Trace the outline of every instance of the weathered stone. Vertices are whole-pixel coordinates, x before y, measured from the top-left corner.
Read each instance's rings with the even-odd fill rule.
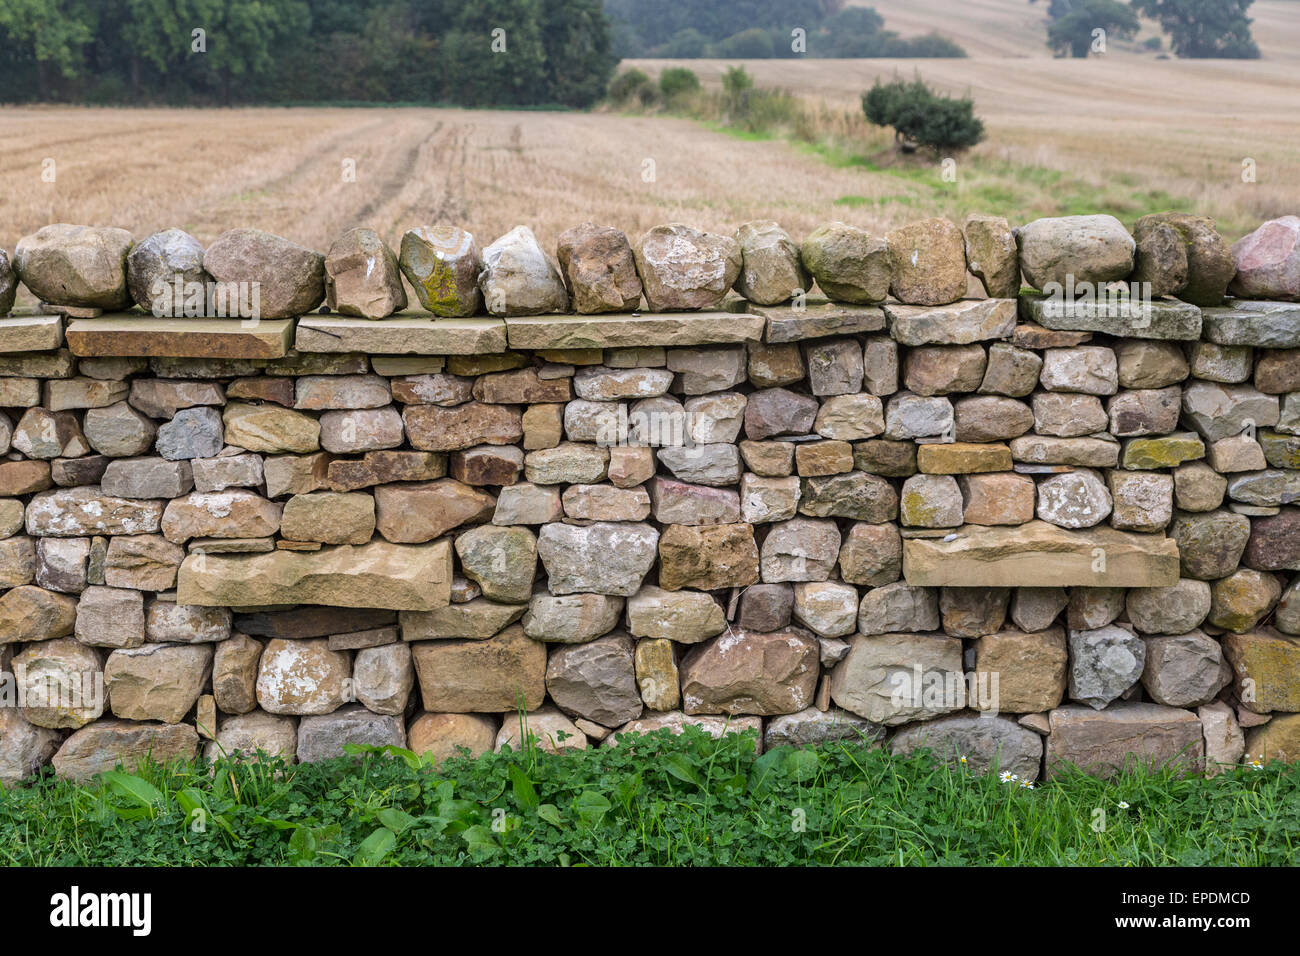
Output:
[[[30,459],[49,459],[61,457],[76,457],[88,454],[91,449],[74,415],[68,412],[53,413],[42,407],[28,408],[14,427],[12,437],[12,448]]]
[[[1064,588],[1046,587],[1019,587],[1013,591],[1010,609],[1012,619],[1021,630],[1027,633],[1033,633],[1046,630],[1053,625],[1069,601],[1069,594]]]
[[[634,244],[634,256],[648,307],[653,312],[715,308],[739,276],[742,264],[740,247],[733,238],[702,233],[682,224],[672,223],[652,228]]]
[[[351,690],[351,663],[348,653],[331,650],[325,639],[289,640],[276,638],[268,642],[260,657],[256,682],[256,695],[259,706],[269,713],[306,715],[331,713],[348,701]]]
[[[375,500],[370,494],[320,492],[293,496],[284,506],[279,531],[285,539],[296,541],[316,541],[328,544],[364,544],[370,540],[376,525]]]
[[[895,726],[915,720],[924,720],[963,708],[966,703],[965,683],[962,678],[961,641],[954,639],[914,633],[888,633],[877,636],[859,635],[852,639],[849,655],[830,674],[830,694],[836,704],[874,723]]]
[[[218,382],[175,380],[152,378],[137,379],[131,381],[128,402],[133,407],[151,418],[171,419],[182,409],[196,406],[221,405],[226,399]]]
[[[580,717],[576,723],[555,707],[549,705],[521,715],[517,710],[503,714],[502,726],[495,736],[495,750],[499,752],[507,747],[518,752],[530,745],[542,752],[553,754],[573,750],[585,750],[588,745],[588,738],[579,725],[591,728],[600,726]],[[601,732],[607,732],[606,728],[600,727]]]
[[[315,762],[344,756],[347,743],[380,747],[386,746],[405,747],[407,740],[402,720],[398,717],[377,714],[360,705],[349,705],[328,714],[304,717],[299,723],[296,755],[300,763]]]
[[[624,232],[586,222],[561,234],[557,246],[557,257],[576,311],[583,314],[630,311],[635,310],[640,303],[642,287],[637,272],[631,247]]]
[[[966,258],[970,272],[979,278],[989,298],[1010,298],[1017,294],[1020,284],[1020,271],[1016,239],[1009,223],[1005,218],[972,213],[966,219],[963,228]]]
[[[1188,633],[1199,627],[1209,613],[1211,605],[1211,587],[1207,582],[1188,578],[1168,587],[1154,588],[1134,588],[1127,591],[1126,607],[1129,620],[1142,634],[1179,635]]]
[[[1255,366],[1254,375],[1255,386],[1259,391],[1269,394],[1279,394],[1300,391],[1300,349],[1286,349],[1284,350],[1266,350],[1261,353]]]
[[[761,563],[762,579],[769,583],[827,580],[837,560],[841,542],[840,534],[835,522],[825,519],[799,517],[774,524],[763,542]]]
[[[718,346],[716,347],[676,348],[667,350],[666,361],[667,368],[676,374],[674,381],[674,390],[689,395],[699,395],[732,388],[744,382],[746,374],[746,349],[742,346]]]
[[[225,441],[252,452],[305,454],[318,450],[321,427],[318,421],[299,412],[277,406],[230,403],[224,408],[223,417]]]
[[[182,460],[215,456],[224,448],[222,415],[216,409],[207,407],[193,407],[178,411],[171,421],[162,425],[157,432],[156,451],[162,458],[169,460]]]
[[[185,556],[184,549],[157,535],[116,536],[110,542],[104,567],[105,583],[113,587],[164,592],[174,587],[178,569]]]
[[[891,397],[886,408],[885,438],[900,440],[930,438],[955,434],[954,410],[950,401],[943,397],[921,397],[908,392],[901,392]]]
[[[1015,231],[1021,268],[1028,283],[1035,288],[1045,290],[1050,282],[1065,285],[1071,277],[1074,283],[1105,283],[1127,278],[1133,269],[1136,243],[1123,224],[1113,217],[1104,215],[1039,218]]]
[[[964,474],[957,478],[963,503],[962,522],[974,525],[1020,525],[1034,519],[1035,487],[1033,480],[1026,476],[1005,472],[982,474]]]
[[[1238,566],[1250,536],[1250,519],[1227,511],[1217,510],[1203,513],[1178,513],[1169,528],[1169,534],[1178,547],[1183,576],[1203,580],[1213,580],[1227,576]]]
[[[1161,536],[1126,533],[1103,526],[1083,531],[1068,531],[1038,520],[1012,528],[986,528],[971,525],[960,530],[952,541],[910,539],[904,542],[904,572],[909,584],[931,586],[1051,587],[1079,585],[1097,587],[1143,587],[1172,586],[1179,578],[1179,545]],[[1104,566],[1097,565],[1097,548],[1107,556]]]
[[[513,406],[469,402],[450,408],[423,405],[406,407],[402,413],[409,440],[414,448],[429,451],[452,451],[484,444],[511,444],[523,437],[520,410]]]
[[[1070,392],[1037,392],[1032,399],[1034,410],[1034,431],[1041,436],[1072,438],[1105,431],[1109,424],[1109,419],[1097,395],[1086,395]],[[1119,446],[1115,446],[1115,454],[1118,458]]]
[[[703,715],[686,715],[679,711],[649,713],[616,729],[605,739],[604,746],[610,747],[619,746],[621,738],[625,747],[630,744],[622,735],[634,733],[648,734],[665,728],[675,735],[681,735],[685,726],[694,726],[716,739],[728,734],[743,734],[752,732],[757,735],[761,750],[761,734],[763,721],[760,717],[739,715],[726,717]]]
[[[363,546],[337,546],[310,553],[279,551],[265,554],[189,555],[178,574],[177,600],[181,603],[243,607],[285,604],[319,604],[343,607],[381,607],[398,610],[428,610],[448,604],[452,571],[451,548],[446,540],[423,545],[404,545],[375,540]]]
[[[0,494],[7,496],[25,495],[47,489],[51,486],[50,466],[46,461],[0,461]]]
[[[637,641],[634,658],[636,681],[641,698],[649,709],[657,711],[669,711],[678,708],[681,703],[679,675],[672,641],[660,638],[650,638]]]
[[[1182,391],[1182,410],[1185,423],[1195,429],[1207,442],[1214,442],[1240,433],[1249,427],[1270,427],[1278,424],[1280,412],[1278,396],[1266,395],[1247,385],[1226,385],[1195,380]]]
[[[1210,702],[1231,678],[1225,672],[1223,655],[1218,642],[1196,630],[1180,635],[1146,638],[1146,655],[1142,683],[1149,696],[1157,703],[1181,707],[1198,707]]]
[[[201,493],[219,492],[231,488],[259,488],[264,482],[263,460],[260,456],[252,454],[235,454],[195,459],[191,462],[179,462],[169,463],[177,476],[192,474],[192,486]],[[178,497],[190,490],[190,486],[179,480],[175,485],[182,490],[148,497]]]
[[[104,669],[104,678],[114,716],[134,720],[158,720],[171,724],[179,723],[194,706],[210,674],[213,652],[207,645],[148,644],[140,647],[115,650],[108,656]]]
[[[61,741],[61,735],[51,729],[37,726],[29,722],[16,707],[0,707],[0,739],[4,741],[0,754],[0,783],[7,788],[14,787],[27,778],[37,773],[50,759],[56,751]],[[0,283],[0,314],[7,310],[4,298],[4,287]],[[0,266],[7,266],[7,262],[0,262]],[[4,272],[0,269],[0,281]]]
[[[21,585],[12,588],[0,596],[0,649],[9,644],[44,641],[64,637],[73,633],[77,612],[77,602],[75,598],[31,585]]]
[[[415,680],[410,648],[406,644],[393,643],[357,650],[353,664],[353,687],[357,700],[375,714],[402,715]]]
[[[749,300],[764,305],[773,305],[788,301],[795,294],[807,292],[810,284],[808,275],[801,262],[799,248],[776,221],[764,220],[745,223],[738,228],[735,238],[740,250],[742,262],[735,284],[736,291]]]
[[[757,388],[777,387],[795,383],[804,378],[806,373],[801,350],[796,343],[774,344],[750,343],[748,347],[747,378]]]
[[[1075,587],[1070,589],[1070,597],[1067,609],[1067,624],[1073,630],[1090,630],[1100,628],[1115,622],[1125,610],[1125,589],[1116,587]]]
[[[798,712],[811,705],[819,673],[817,641],[798,630],[772,633],[755,633],[734,630],[729,633],[694,648],[686,654],[681,663],[682,699],[685,713],[719,713],[768,715]]]
[[[918,474],[910,477],[903,484],[899,507],[900,521],[905,526],[931,528],[954,527],[962,523],[963,501],[957,480],[949,475]]]
[[[1179,234],[1172,226],[1151,216],[1141,218],[1133,231],[1136,244],[1135,266],[1130,282],[1147,284],[1151,296],[1160,297],[1174,294],[1186,287],[1188,270],[1188,251]]]
[[[795,449],[796,472],[802,477],[809,478],[841,475],[853,470],[853,449],[849,443],[841,441],[822,441],[798,444]]]
[[[1148,472],[1127,472],[1115,470],[1106,474],[1113,505],[1111,523],[1115,528],[1128,531],[1155,532],[1166,528],[1173,517],[1173,477],[1167,474]]]
[[[482,266],[482,258],[474,237],[464,230],[448,225],[418,227],[405,233],[401,242],[399,262],[400,269],[414,290],[422,306],[436,316],[447,317],[471,316],[479,312],[484,302],[477,282]]]
[[[750,395],[745,412],[745,433],[749,439],[754,440],[788,434],[805,434],[811,430],[820,406],[816,400],[781,388],[756,391]]]
[[[390,449],[401,445],[404,439],[403,420],[394,405],[376,409],[368,409],[327,411],[320,417],[320,445],[327,451],[340,454],[366,452]],[[427,406],[416,406],[416,410]]]
[[[126,256],[132,245],[132,235],[124,229],[63,224],[52,224],[20,239],[15,248],[13,267],[25,286],[38,298],[53,305],[119,310],[129,307],[131,303],[126,281]]]
[[[422,641],[411,648],[425,710],[437,712],[483,712],[513,710],[520,705],[526,710],[537,709],[542,703],[546,692],[545,679],[547,660],[546,645],[528,638],[520,626],[512,625],[491,639],[479,641]]]
[[[891,321],[891,335],[900,344],[909,346],[938,345],[963,345],[987,340],[1007,338],[1016,328],[1017,304],[1014,299],[972,299],[953,302],[947,305],[930,306],[886,305],[885,310]]]
[[[507,527],[481,525],[457,535],[455,545],[464,575],[479,585],[486,598],[506,603],[522,603],[528,601],[531,595],[538,554],[537,539],[531,531],[522,527]]]
[[[1035,415],[1030,406],[1023,402],[1011,398],[987,395],[977,395],[961,398],[954,403],[954,433],[958,442],[990,442],[1014,439],[1034,428]]]
[[[177,761],[192,761],[197,755],[199,738],[195,728],[188,724],[165,724],[106,719],[81,728],[66,739],[52,759],[52,763],[59,777],[79,783],[88,783],[95,775],[112,770],[119,765],[130,773],[147,764],[167,765]]]
[[[794,585],[794,598],[793,615],[794,619],[821,637],[840,637],[855,632],[858,607],[858,597],[856,589],[850,585],[833,582],[807,582]]]
[[[917,472],[917,445],[911,441],[887,439],[876,439],[859,443],[854,446],[854,463],[856,469],[872,474],[891,477],[905,477]]]
[[[1039,778],[1044,744],[1040,735],[1009,718],[998,716],[958,714],[910,725],[897,732],[889,742],[893,754],[909,754],[919,749],[928,749],[937,760],[980,775],[994,771],[1013,774],[1017,780],[1032,782]]]
[[[482,251],[483,268],[478,280],[487,311],[494,315],[532,315],[568,311],[569,299],[556,265],[544,252],[531,230],[525,226],[518,226],[496,240]]]
[[[759,578],[759,555],[751,526],[746,523],[703,527],[671,525],[665,528],[658,542],[660,564],[659,585],[666,590],[675,591],[684,588],[715,590],[726,587],[743,587],[757,582]]]
[[[85,645],[115,648],[137,647],[145,642],[145,621],[143,596],[139,591],[114,587],[91,585],[83,592],[77,607],[74,634]]]
[[[934,306],[956,302],[965,294],[967,281],[964,237],[960,229],[948,219],[933,218],[911,223],[895,229],[886,236],[891,274],[890,292],[902,303]]]
[[[1194,432],[1182,432],[1158,437],[1141,437],[1128,439],[1123,444],[1121,463],[1125,469],[1150,470],[1177,467],[1185,462],[1203,457],[1205,452],[1204,443]]]
[[[407,747],[417,754],[431,756],[436,766],[466,750],[471,758],[492,750],[497,731],[495,721],[482,715],[472,714],[442,714],[424,713],[411,722],[407,730]],[[529,717],[536,719],[536,713]]]
[[[898,344],[889,336],[885,335],[869,336],[864,347],[863,361],[864,365],[864,384],[867,392],[876,396],[887,396],[897,391],[899,386],[899,355]]]
[[[801,246],[801,257],[803,264],[826,295],[834,301],[865,304],[883,301],[889,294],[891,275],[888,244],[884,238],[875,237],[860,229],[840,222],[832,222],[821,226],[805,238]]]
[[[298,725],[294,718],[273,715],[258,711],[254,713],[245,713],[221,720],[217,726],[215,739],[206,745],[204,755],[209,762],[215,762],[219,757],[254,758],[259,752],[292,760],[297,751]]]
[[[1100,710],[1126,692],[1142,676],[1146,652],[1144,642],[1130,631],[1118,626],[1110,625],[1090,630],[1070,630],[1068,635],[1071,663],[1069,675],[1069,692],[1071,699],[1088,704],[1095,709]]]
[[[1022,398],[1032,393],[1038,382],[1042,367],[1042,359],[1037,353],[1017,347],[1005,342],[990,343],[987,354],[987,365],[978,392],[1017,398]]]
[[[215,607],[203,607],[177,604],[172,600],[155,599],[148,602],[146,610],[146,637],[148,641],[158,643],[194,644],[220,642],[230,638],[232,616],[229,608]]]
[[[1273,608],[1281,596],[1282,586],[1275,575],[1242,567],[1229,575],[1213,582],[1211,586],[1211,605],[1208,617],[1208,622],[1218,628],[1236,633],[1251,632]]]
[[[1095,776],[1107,778],[1135,765],[1155,769],[1168,765],[1194,771],[1200,768],[1204,758],[1204,745],[1200,720],[1190,711],[1149,703],[1120,702],[1100,712],[1073,704],[1057,708],[1050,713],[1050,728],[1046,748],[1046,769],[1049,777],[1059,774],[1068,766],[1077,767]]]
[[[99,454],[70,459],[54,459],[51,463],[50,478],[59,487],[74,487],[82,485],[99,484],[110,460],[105,456]]]
[[[1257,440],[1246,433],[1218,440],[1211,445],[1207,452],[1207,462],[1217,473],[1224,474],[1263,470],[1268,464],[1262,447]]]
[[[866,636],[900,632],[906,627],[921,631],[937,630],[940,626],[940,618],[937,590],[914,588],[900,581],[873,588],[864,595],[859,607],[858,631]]]
[[[36,563],[34,579],[36,584],[53,591],[76,594],[81,592],[88,583],[87,577],[90,542],[88,538],[41,538],[35,542],[35,557]]]
[[[212,672],[212,687],[217,706],[224,713],[245,714],[257,707],[256,686],[260,659],[263,651],[263,644],[246,635],[237,633],[216,646]]]
[[[840,575],[843,580],[852,584],[878,586],[895,582],[901,576],[902,564],[902,542],[896,526],[891,523],[855,523],[844,536],[839,557]]]
[[[1278,711],[1297,712],[1300,708],[1300,639],[1265,630],[1240,634],[1230,633],[1222,638],[1223,653],[1232,666],[1236,679],[1233,687],[1236,697],[1247,711],[1262,714]]]
[[[1047,349],[1044,354],[1044,363],[1040,376],[1042,387],[1050,391],[1075,392],[1096,395],[1112,395],[1118,390],[1118,368],[1115,354],[1112,349],[1100,346],[1081,346],[1073,348],[1059,348]]]
[[[1053,475],[1038,484],[1037,517],[1059,527],[1073,529],[1088,528],[1097,525],[1111,514],[1113,502],[1109,491],[1098,473],[1090,469],[1081,469],[1070,473]]]
[[[181,545],[193,537],[246,538],[273,535],[280,529],[282,506],[246,489],[236,489],[229,491],[205,494],[195,492],[169,502],[162,516],[161,527],[163,535],[170,541]]]
[[[263,462],[263,470],[267,496],[272,499],[288,494],[301,494],[313,492],[327,486],[327,475],[332,457],[324,453],[307,455],[288,455],[265,458]]]
[[[585,718],[606,726],[616,726],[641,715],[643,705],[636,680],[634,660],[634,643],[627,635],[615,633],[587,642],[559,647],[550,654],[546,669],[546,690],[550,697],[561,710],[568,714]]]
[[[1288,215],[1265,222],[1254,231],[1233,244],[1230,250],[1236,270],[1230,288],[1234,295],[1246,298],[1300,301],[1300,217]]]
[[[325,260],[323,256],[285,239],[254,229],[235,229],[224,233],[208,247],[203,257],[203,269],[219,282],[256,283],[260,296],[260,319],[292,318],[310,312],[323,300],[325,293]]]
[[[1240,762],[1245,752],[1245,737],[1232,709],[1222,702],[1215,701],[1197,708],[1197,714],[1201,721],[1206,754],[1206,772],[1210,777],[1226,771]]]
[[[326,305],[341,315],[373,319],[383,319],[406,308],[407,298],[402,283],[397,256],[373,230],[353,227],[333,242],[324,260]]]
[[[541,485],[580,483],[592,484],[602,481],[606,476],[613,449],[571,442],[564,442],[554,447],[529,452],[525,458],[525,476],[528,481]]]
[[[557,595],[588,592],[626,597],[636,593],[654,561],[656,544],[659,540],[659,532],[644,523],[622,523],[596,522],[586,526],[551,524],[542,527],[536,543],[536,553],[546,570],[551,593]]]
[[[738,625],[747,631],[764,632],[782,630],[790,624],[793,606],[793,587],[788,584],[755,584],[745,589],[741,595],[737,620]]]
[[[535,485],[525,482],[501,488],[491,520],[495,525],[540,525],[560,520],[564,514],[559,487]]]
[[[983,379],[987,363],[987,355],[982,345],[973,344],[954,346],[923,346],[910,349],[906,355],[903,368],[904,388],[923,396],[976,391]]]
[[[736,484],[740,479],[742,471],[738,449],[735,445],[718,443],[706,445],[680,445],[660,448],[656,457],[676,478],[682,481],[716,487]]]
[[[764,736],[764,748],[769,749],[780,746],[803,747],[845,741],[853,743],[872,743],[883,737],[884,729],[856,715],[837,709],[823,712],[815,706],[793,714],[778,715],[766,721]]]
[[[1112,434],[1121,437],[1170,433],[1177,427],[1179,414],[1180,390],[1177,386],[1161,389],[1125,390],[1115,395],[1108,400],[1109,429]]]

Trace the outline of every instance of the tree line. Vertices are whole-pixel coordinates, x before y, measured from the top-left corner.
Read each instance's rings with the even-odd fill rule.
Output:
[[[1047,0],[1048,44],[1057,54],[1083,58],[1097,51],[1099,35],[1128,40],[1136,36],[1141,26],[1139,15],[1154,19],[1169,38],[1171,49],[1182,58],[1259,58],[1260,51],[1251,34],[1251,20],[1246,14],[1254,0],[1128,0]],[[1147,42],[1154,49],[1160,49],[1159,37]]]
[[[201,105],[244,103],[348,102],[441,103],[470,106],[590,106],[602,97],[618,62],[600,0],[157,0],[0,0],[0,100]]]
[[[614,49],[620,57],[679,58],[742,58],[965,57],[962,47],[936,33],[908,39],[884,28],[884,20],[873,7],[846,6],[843,0],[622,0],[605,0],[605,10],[612,24]]]

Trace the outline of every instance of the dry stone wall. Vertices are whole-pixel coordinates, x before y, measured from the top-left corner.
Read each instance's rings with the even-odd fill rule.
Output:
[[[585,224],[563,235],[553,259],[524,226],[483,248],[468,232],[443,226],[412,229],[395,252],[368,229],[349,232],[324,256],[252,229],[229,232],[206,249],[178,229],[136,241],[122,230],[49,226],[0,257],[0,316],[22,282],[45,306],[0,319],[0,775],[9,784],[48,764],[78,780],[123,761],[263,750],[313,761],[339,755],[346,742],[399,745],[440,757],[521,743],[521,719],[547,750],[616,744],[618,732],[698,724],[713,733],[753,728],[765,746],[865,737],[904,753],[918,747],[1035,779],[1066,760],[1105,774],[1132,758],[1207,767],[1300,755],[1300,217],[1276,219],[1230,248],[1208,220],[1170,214],[1142,219],[1131,233],[1110,216],[1040,220],[1016,230],[998,217],[922,221],[880,237],[834,222],[797,243],[772,222],[745,223],[734,238],[663,225],[632,243],[617,230]],[[256,317],[213,318],[215,283]]]

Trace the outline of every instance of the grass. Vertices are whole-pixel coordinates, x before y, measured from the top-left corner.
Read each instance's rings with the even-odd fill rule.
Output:
[[[925,149],[909,155],[896,151],[890,131],[870,126],[859,111],[841,109],[779,89],[757,87],[738,98],[707,89],[669,101],[657,108],[666,114],[695,120],[710,130],[746,142],[783,141],[828,167],[888,178],[905,191],[871,196],[851,194],[833,200],[833,205],[883,212],[890,207],[916,208],[917,214],[942,215],[960,222],[971,209],[1004,216],[1016,224],[1040,217],[1108,213],[1131,225],[1146,214],[1194,207],[1194,197],[1175,195],[1132,174],[1111,175],[1104,181],[1046,166],[1016,162],[989,150],[968,152],[951,158],[957,163],[955,179],[944,179],[942,164],[945,158]]]
[[[110,772],[86,787],[48,777],[0,795],[0,858],[12,865],[900,865],[1293,865],[1300,862],[1300,768],[1277,764],[1262,769],[1238,768],[1213,778],[1134,770],[1106,782],[1073,771],[1031,788],[936,764],[926,753],[897,758],[864,743],[838,743],[803,749],[778,748],[756,757],[752,735],[729,735],[718,741],[690,727],[680,738],[665,731],[622,738],[618,747],[545,755],[533,749],[456,758],[435,769],[407,750],[354,748],[358,755],[312,765],[288,765],[280,761],[218,762],[211,773],[203,765],[146,766],[136,773]]]

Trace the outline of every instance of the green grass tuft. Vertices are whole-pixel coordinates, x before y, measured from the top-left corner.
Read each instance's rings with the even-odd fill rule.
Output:
[[[110,772],[87,787],[45,776],[24,787],[0,793],[0,853],[10,865],[836,865],[1293,865],[1300,862],[1300,766],[1241,767],[1214,778],[1135,770],[1107,782],[1072,772],[1029,788],[937,764],[925,753],[900,758],[856,741],[804,749],[778,748],[756,757],[753,734],[714,739],[692,727],[684,734],[627,735],[619,745],[545,756],[534,749],[456,758],[436,769],[408,750],[352,748],[358,755],[306,766],[271,760],[143,768],[137,773]]]

